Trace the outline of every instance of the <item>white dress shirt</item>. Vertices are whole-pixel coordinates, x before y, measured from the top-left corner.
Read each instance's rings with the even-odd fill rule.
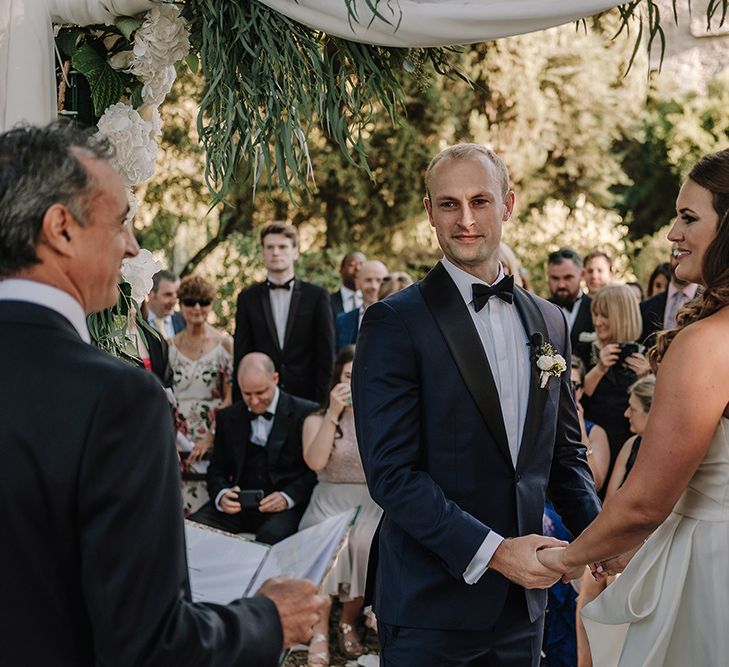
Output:
[[[0,282],[0,300],[7,300],[27,302],[46,307],[58,313],[69,321],[84,342],[90,343],[90,335],[87,327],[85,314],[81,304],[68,293],[55,287],[39,282],[22,279],[5,279]]]
[[[361,291],[357,290],[352,290],[343,285],[339,289],[342,300],[343,308],[343,312],[349,312],[357,308],[361,308],[363,301]]]
[[[568,326],[568,331],[571,333],[574,324],[582,302],[583,295],[581,291],[577,298],[574,302],[571,311],[564,307],[560,306],[566,318]]]
[[[268,289],[269,293],[271,308],[278,339],[280,349],[283,351],[286,328],[293,290],[293,282],[288,289]],[[282,284],[294,278],[293,273],[289,278],[280,282],[272,280],[269,275],[268,281],[277,284]]]
[[[262,417],[255,417],[251,412],[251,423],[250,439],[253,444],[263,447],[266,447],[273,425],[273,419],[268,420]],[[279,400],[280,395],[280,391],[277,386],[274,396],[266,411],[275,415]],[[219,511],[223,511],[220,502],[223,496],[230,488],[224,488],[218,494],[215,499],[215,506]],[[288,509],[294,507],[295,503],[291,497],[285,493],[279,491],[285,500]],[[284,290],[274,290],[278,292]]]
[[[530,379],[530,357],[527,333],[522,324],[516,307],[495,296],[491,298],[481,310],[476,313],[472,293],[472,285],[476,283],[488,285],[485,281],[479,279],[457,267],[444,257],[442,263],[466,303],[487,357],[497,389],[513,465],[516,466],[528,406]],[[470,584],[476,583],[487,569],[492,556],[504,538],[492,529],[464,572],[464,580]],[[505,276],[501,265],[494,284]]]

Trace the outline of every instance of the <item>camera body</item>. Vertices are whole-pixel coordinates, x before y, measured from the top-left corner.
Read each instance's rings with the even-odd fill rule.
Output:
[[[631,355],[637,353],[643,353],[644,349],[643,345],[636,342],[618,342],[617,344],[620,349],[619,355],[617,363],[625,364],[626,359]]]
[[[238,498],[242,509],[257,509],[260,502],[264,496],[264,489],[244,489],[239,492],[239,496]]]

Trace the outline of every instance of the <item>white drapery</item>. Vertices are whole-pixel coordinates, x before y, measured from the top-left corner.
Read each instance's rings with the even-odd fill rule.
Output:
[[[391,23],[373,16],[364,0],[357,0],[358,21],[350,26],[345,0],[260,0],[270,7],[298,21],[331,34],[361,42],[402,47],[420,47],[470,43],[539,30],[596,14],[619,3],[609,0],[473,0],[382,0],[377,8]],[[0,130],[8,129],[20,121],[43,125],[56,117],[54,61],[51,28],[51,21],[81,25],[112,23],[116,16],[137,14],[147,10],[161,0],[0,0]],[[249,0],[220,0],[228,2]]]
[[[56,88],[54,68],[53,38],[51,28],[51,21],[78,25],[111,24],[117,16],[138,14],[151,8],[158,0],[0,0],[0,130],[3,131],[22,121],[34,124],[46,124],[56,117]]]
[[[350,24],[345,0],[259,0],[273,9],[299,22],[327,33],[355,41],[397,47],[429,47],[480,42],[507,36],[537,31],[597,14],[619,4],[612,0],[380,0],[377,10],[387,21],[373,15],[365,0],[356,0],[357,21]]]

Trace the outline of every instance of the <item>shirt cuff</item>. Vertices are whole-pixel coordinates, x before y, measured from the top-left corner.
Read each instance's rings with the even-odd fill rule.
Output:
[[[293,499],[287,494],[283,492],[279,492],[283,497],[284,498],[287,505],[287,509],[290,509],[294,507],[295,503]]]
[[[467,567],[463,574],[463,579],[467,584],[472,585],[478,582],[488,568],[493,555],[504,539],[501,535],[491,529]]]
[[[219,511],[223,512],[223,510],[220,504],[220,502],[223,496],[226,492],[230,490],[229,488],[223,488],[217,495],[214,502],[215,508]]]

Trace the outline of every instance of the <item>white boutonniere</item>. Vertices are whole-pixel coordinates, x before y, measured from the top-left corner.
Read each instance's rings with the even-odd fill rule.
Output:
[[[545,388],[550,377],[560,377],[563,372],[567,369],[566,361],[561,355],[556,353],[550,343],[544,342],[536,351],[536,364],[540,372],[540,387]]]

